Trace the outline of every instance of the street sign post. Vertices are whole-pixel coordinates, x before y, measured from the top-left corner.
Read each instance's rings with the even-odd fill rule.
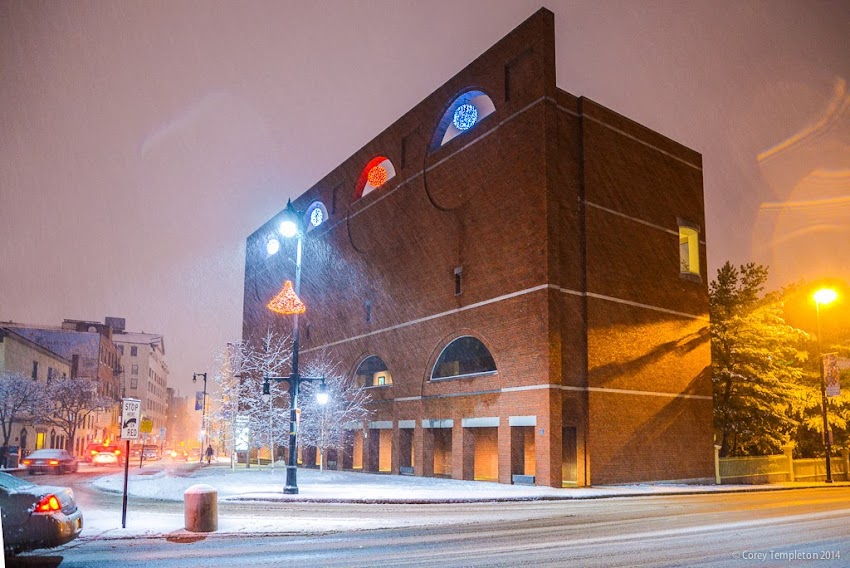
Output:
[[[139,424],[141,417],[141,401],[137,399],[125,398],[122,401],[122,411],[120,419],[121,431],[121,439],[126,440],[124,459],[124,478],[123,495],[122,518],[122,528],[126,528],[126,520],[127,506],[130,441],[139,439]]]
[[[136,440],[139,438],[141,414],[141,401],[137,399],[124,398],[122,402],[121,429],[121,439],[130,440]]]

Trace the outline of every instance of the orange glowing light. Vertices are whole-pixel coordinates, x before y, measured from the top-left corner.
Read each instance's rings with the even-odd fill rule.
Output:
[[[386,169],[379,165],[377,165],[368,172],[367,179],[368,183],[373,187],[377,188],[384,184],[387,180],[388,175]]]
[[[815,302],[821,305],[825,305],[830,303],[836,300],[838,295],[834,290],[827,288],[818,290],[814,295]]]
[[[291,281],[285,281],[282,289],[267,305],[268,309],[276,313],[283,315],[289,315],[302,314],[306,312],[306,307],[294,292]]]

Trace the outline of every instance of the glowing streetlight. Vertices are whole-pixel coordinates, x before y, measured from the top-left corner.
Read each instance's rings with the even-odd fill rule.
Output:
[[[831,442],[829,433],[828,410],[828,401],[826,390],[821,344],[820,306],[829,304],[838,298],[837,291],[827,288],[816,290],[814,296],[816,311],[817,339],[817,360],[819,368],[822,399],[822,413],[824,436],[824,440],[826,455],[826,483],[833,483],[831,468]]]
[[[815,292],[814,297],[816,304],[820,305],[821,304],[826,305],[836,300],[838,296],[837,292],[835,290],[827,288],[823,288]]]

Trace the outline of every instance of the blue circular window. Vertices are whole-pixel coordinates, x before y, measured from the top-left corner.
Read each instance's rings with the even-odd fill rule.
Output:
[[[309,232],[325,223],[329,218],[327,210],[323,204],[319,201],[314,201],[307,209],[304,215],[304,222],[306,226],[305,228],[307,232]]]
[[[461,131],[465,131],[472,127],[476,123],[478,114],[476,107],[471,104],[467,103],[458,107],[455,111],[453,117],[453,123],[456,128]]]

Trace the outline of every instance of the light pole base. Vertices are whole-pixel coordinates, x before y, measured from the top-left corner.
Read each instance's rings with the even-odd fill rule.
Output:
[[[284,487],[284,494],[298,494],[298,487],[296,486],[290,486],[288,485]]]

